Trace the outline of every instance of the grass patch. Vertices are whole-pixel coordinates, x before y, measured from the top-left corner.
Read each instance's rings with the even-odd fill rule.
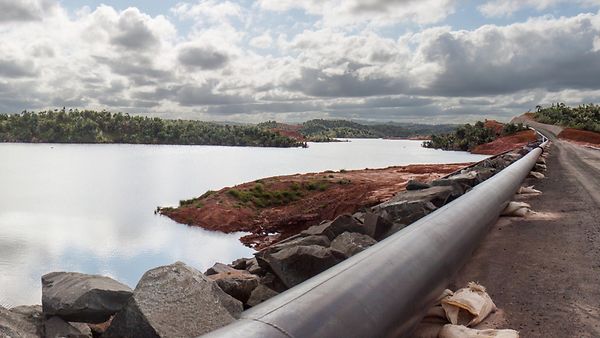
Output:
[[[227,193],[245,205],[251,203],[258,208],[262,208],[285,205],[295,201],[299,200],[302,195],[299,185],[296,190],[292,183],[289,189],[279,190],[268,190],[263,183],[258,183],[249,189],[230,189]]]

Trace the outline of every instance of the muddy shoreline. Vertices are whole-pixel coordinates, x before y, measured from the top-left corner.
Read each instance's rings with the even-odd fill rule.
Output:
[[[472,163],[459,163],[457,164],[438,164],[395,166],[382,169],[345,170],[271,177],[245,183],[213,192],[208,192],[197,198],[182,202],[178,208],[159,208],[159,212],[177,222],[210,230],[229,233],[234,232],[250,232],[239,240],[246,245],[258,249],[263,248],[293,235],[324,220],[333,219],[339,215],[357,212],[383,202],[404,189],[410,180],[429,182],[470,165]]]

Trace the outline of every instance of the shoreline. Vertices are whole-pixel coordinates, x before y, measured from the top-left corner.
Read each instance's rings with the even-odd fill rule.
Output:
[[[157,212],[179,223],[200,227],[207,230],[229,233],[234,232],[250,232],[239,240],[244,244],[255,249],[261,249],[294,235],[322,221],[332,219],[340,215],[360,211],[385,201],[404,189],[410,180],[427,183],[473,164],[469,162],[449,164],[416,164],[375,169],[328,171],[313,173],[269,177],[214,191],[209,191],[196,198],[180,202],[178,207],[157,207]]]

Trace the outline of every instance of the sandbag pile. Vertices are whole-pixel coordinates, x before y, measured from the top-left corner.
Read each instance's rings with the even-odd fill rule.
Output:
[[[534,189],[534,186],[523,186],[525,187],[520,187],[517,193],[518,194],[538,194],[538,195],[542,193],[540,190]]]
[[[450,290],[445,290],[439,298],[436,303],[428,312],[422,322],[421,322],[413,336],[417,338],[484,338],[488,337],[503,338],[520,338],[517,331],[506,329],[492,329],[470,328],[476,326],[486,319],[489,315],[498,309],[484,287],[474,282],[470,282],[467,287],[454,292]]]
[[[524,202],[512,201],[511,201],[502,212],[500,216],[515,217],[524,217],[528,215],[530,213],[532,213],[531,206],[530,204]]]

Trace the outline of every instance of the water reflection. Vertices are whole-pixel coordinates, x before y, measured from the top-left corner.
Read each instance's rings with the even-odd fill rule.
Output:
[[[330,169],[349,169],[372,168],[413,163],[441,163],[474,161],[484,157],[460,152],[444,152],[421,148],[418,141],[359,140],[348,143],[313,144],[307,149],[278,149],[189,146],[97,145],[0,144],[0,265],[0,306],[40,303],[40,276],[49,271],[68,270],[109,275],[133,287],[141,275],[150,268],[180,260],[204,270],[216,261],[229,262],[236,258],[251,255],[252,250],[241,245],[237,239],[244,234],[223,234],[177,224],[164,217],[152,214],[156,206],[176,205],[178,200],[196,196],[210,189],[216,189],[267,176],[319,171]]]

